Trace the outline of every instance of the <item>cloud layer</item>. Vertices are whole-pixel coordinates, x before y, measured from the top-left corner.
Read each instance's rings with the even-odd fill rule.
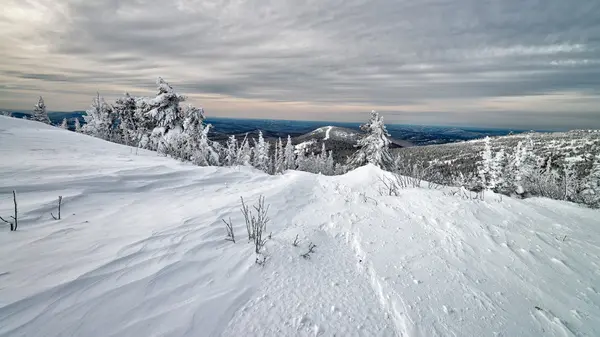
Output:
[[[155,0],[7,0],[0,21],[0,107],[28,108],[39,94],[46,94],[48,105],[55,109],[83,109],[97,89],[110,98],[125,91],[151,95],[155,76],[162,76],[194,102],[205,106],[210,114],[253,117],[359,120],[372,108],[381,110],[394,122],[474,125],[572,128],[600,126],[600,3],[596,0],[580,0],[575,4],[561,0],[211,0]]]

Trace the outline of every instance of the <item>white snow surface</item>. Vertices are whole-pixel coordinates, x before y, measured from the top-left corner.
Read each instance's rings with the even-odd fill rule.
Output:
[[[379,196],[377,190],[383,171],[368,165],[342,176],[329,177],[293,171],[273,177],[249,168],[203,168],[31,121],[0,117],[0,215],[6,218],[12,213],[12,189],[18,190],[20,225],[16,233],[0,226],[0,336],[507,336],[600,336],[600,212],[572,204],[544,199],[516,200],[488,193],[483,201],[466,200],[447,194],[448,190],[404,189],[399,197]],[[272,238],[265,244],[266,265],[256,265],[252,244],[248,243],[239,206],[240,196],[252,204],[263,194],[270,206]],[[221,219],[232,217],[238,243],[224,241],[225,230]],[[52,220],[59,194],[63,196],[62,220]],[[317,247],[307,260],[301,257],[311,241]],[[298,234],[299,246],[291,245]]]

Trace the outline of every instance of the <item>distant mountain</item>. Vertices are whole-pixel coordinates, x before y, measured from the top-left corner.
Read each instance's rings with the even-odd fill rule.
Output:
[[[205,122],[212,125],[210,136],[213,140],[222,141],[232,134],[242,138],[247,134],[251,137],[256,138],[260,129],[266,139],[285,138],[289,135],[293,137],[299,137],[329,126],[347,130],[347,133],[360,133],[360,123],[338,122],[304,121],[256,119],[241,119],[208,117]],[[451,143],[481,138],[488,136],[495,136],[508,135],[511,131],[507,129],[493,129],[466,127],[453,127],[387,124],[387,128],[393,139],[398,141],[398,145],[404,148],[405,144],[399,141],[404,141],[416,146]],[[49,116],[53,124],[60,124],[64,118],[68,118],[69,124],[72,128],[76,117],[83,123],[84,111],[61,112],[51,111]],[[30,115],[30,111],[18,110],[8,110],[12,115],[19,118]],[[515,132],[523,132],[523,130],[511,130]]]

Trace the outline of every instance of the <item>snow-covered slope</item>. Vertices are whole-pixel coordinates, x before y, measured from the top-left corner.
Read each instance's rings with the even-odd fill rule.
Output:
[[[199,168],[166,158],[29,121],[0,117],[0,216],[12,214],[12,189],[17,190],[21,220],[18,232],[9,232],[7,226],[0,227],[0,336],[482,336],[600,336],[600,240],[599,211],[545,199],[516,200],[488,194],[485,201],[464,200],[440,190],[405,189],[398,198],[378,195],[380,171],[371,165],[334,178],[292,171],[273,177],[249,168]],[[266,265],[256,266],[253,248],[247,241],[239,204],[240,195],[251,204],[263,194],[270,206],[272,237],[265,246]],[[225,229],[220,219],[231,217],[239,242],[224,241]],[[51,220],[58,194],[64,197],[61,221]],[[302,258],[310,242],[317,245],[309,259]],[[299,246],[291,245],[297,235]]]

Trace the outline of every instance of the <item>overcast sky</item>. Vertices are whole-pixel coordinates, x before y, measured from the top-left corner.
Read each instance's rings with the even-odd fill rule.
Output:
[[[0,109],[29,109],[42,94],[50,110],[85,110],[97,90],[110,100],[125,92],[150,96],[154,94],[156,76],[162,76],[178,91],[187,95],[193,104],[203,106],[209,116],[352,121],[364,120],[372,108],[381,111],[388,122],[420,124],[541,128],[600,128],[600,0],[209,0],[3,0],[0,24]]]

